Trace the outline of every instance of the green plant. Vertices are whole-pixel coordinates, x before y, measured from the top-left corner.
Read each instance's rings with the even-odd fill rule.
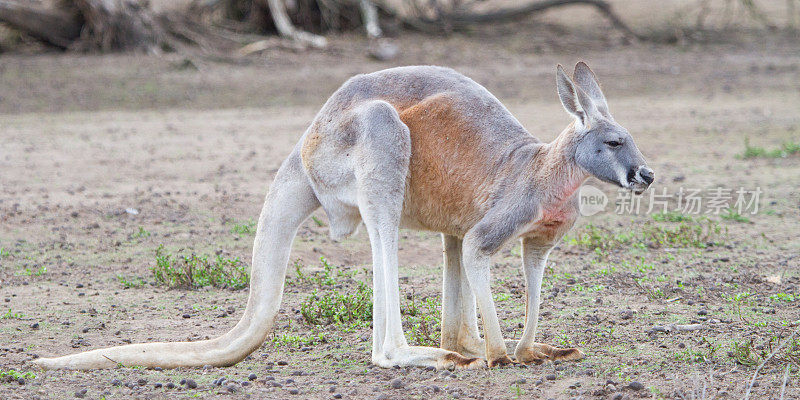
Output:
[[[792,294],[786,293],[780,292],[782,293],[777,293],[769,296],[770,300],[777,302],[777,301],[792,302],[800,298]]]
[[[674,227],[656,225],[649,222],[645,223],[642,232],[642,240],[655,248],[668,246],[705,248],[709,244],[719,244],[723,237],[727,235],[727,230],[721,227],[717,223],[706,218],[702,220],[691,223],[683,222]]]
[[[143,278],[139,277],[126,278],[126,277],[122,275],[118,275],[117,278],[120,284],[126,289],[142,287],[146,283]]]
[[[727,213],[723,214],[720,215],[721,218],[737,222],[749,223],[752,221],[748,218],[743,216],[734,210],[733,209],[729,209]]]
[[[294,261],[294,266],[296,274],[295,282],[306,284],[314,284],[318,286],[330,286],[336,283],[333,277],[353,277],[358,271],[354,269],[347,270],[337,269],[332,265],[331,265],[323,255],[320,259],[322,270],[309,274],[302,271],[303,265],[299,260]]]
[[[20,319],[24,318],[24,314],[20,313],[13,313],[11,309],[9,309],[5,314],[1,315],[0,314],[0,319]]]
[[[43,265],[38,268],[39,269],[34,270],[30,268],[27,267],[20,271],[15,275],[19,276],[40,276],[44,275],[47,271],[47,267]]]
[[[441,323],[440,314],[441,305],[438,297],[427,297],[419,306],[416,297],[412,295],[411,299],[401,306],[401,313],[404,317],[404,323],[411,339],[411,343],[415,345],[435,347],[439,345],[440,339],[440,332],[439,328]]]
[[[651,217],[654,221],[661,222],[693,222],[693,218],[689,215],[674,211],[668,211],[652,214]]]
[[[144,228],[145,227],[139,226],[138,231],[130,235],[130,239],[133,239],[146,238],[151,236],[151,233]]]
[[[753,349],[753,340],[745,342],[733,341],[731,347],[731,352],[728,354],[738,363],[747,366],[756,366],[759,362],[759,358]]]
[[[324,332],[316,333],[312,332],[308,334],[299,335],[284,333],[279,336],[274,337],[271,341],[273,344],[283,346],[299,348],[322,343],[328,343],[329,339]]]
[[[343,324],[362,321],[367,322],[371,321],[372,315],[372,289],[363,283],[359,282],[354,293],[343,293],[334,289],[320,292],[316,289],[301,303],[300,311],[306,322],[313,325]]]
[[[318,218],[316,216],[312,216],[311,218],[314,223],[319,227],[323,227],[325,226],[323,222]]]
[[[602,259],[606,255],[608,251],[631,242],[633,235],[629,233],[625,234],[615,234],[610,230],[606,228],[597,226],[593,224],[587,224],[583,229],[576,237],[566,239],[569,243],[590,249],[596,252]]]
[[[24,372],[18,371],[14,369],[10,369],[8,370],[0,370],[0,381],[16,381],[20,379],[35,379],[36,375],[31,372]]]
[[[744,144],[745,148],[740,157],[745,159],[754,158],[783,158],[794,155],[800,154],[800,143],[789,141],[782,143],[780,147],[776,149],[768,150],[762,147],[750,145],[749,138],[744,138]]]
[[[8,258],[10,255],[10,254],[4,247],[0,247],[0,260],[1,262],[4,258]]]
[[[231,232],[240,236],[243,236],[255,233],[256,222],[252,220],[248,220],[241,222],[234,222],[231,228]]]
[[[211,286],[220,288],[239,289],[246,287],[249,282],[249,273],[245,264],[237,257],[229,258],[223,257],[221,253],[212,258],[207,255],[197,255],[193,253],[186,255],[179,254],[174,256],[166,251],[162,244],[156,250],[156,265],[151,270],[157,284],[173,288],[192,289],[207,286]]]

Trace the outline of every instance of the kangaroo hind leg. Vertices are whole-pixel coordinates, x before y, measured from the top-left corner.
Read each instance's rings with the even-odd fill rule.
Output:
[[[443,349],[408,345],[402,327],[400,307],[398,260],[398,235],[410,155],[410,134],[406,125],[402,123],[395,109],[386,102],[374,101],[360,106],[354,122],[360,131],[354,171],[356,179],[358,207],[371,241],[374,253],[373,278],[375,311],[373,315],[373,325],[376,330],[373,336],[373,362],[381,367],[404,366],[431,366],[442,369],[469,368],[483,366],[482,360],[475,358],[467,358],[457,353]]]

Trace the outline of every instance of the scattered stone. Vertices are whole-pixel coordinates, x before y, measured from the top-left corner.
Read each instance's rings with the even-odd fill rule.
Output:
[[[513,382],[514,384],[519,385],[523,385],[527,383],[527,380],[523,378],[522,378]]]
[[[708,311],[704,309],[700,309],[702,310],[697,311],[697,314],[701,316],[704,316],[708,314]]]
[[[633,381],[629,383],[627,387],[632,390],[637,391],[641,390],[645,388],[643,384],[637,381]]]
[[[82,389],[78,391],[77,390],[74,394],[74,397],[79,398],[83,398],[85,397],[87,393],[87,389]]]
[[[232,385],[228,385],[226,388],[228,392],[233,393],[234,393],[238,390],[237,389],[236,387]]]
[[[295,395],[299,394],[299,390],[297,389],[289,389],[289,394]]]
[[[552,381],[556,380],[556,375],[554,374],[549,374],[544,377],[548,380]]]
[[[303,375],[303,371],[292,371],[290,374],[290,376],[301,376]]]
[[[249,386],[251,383],[248,381],[243,381],[239,384],[241,384],[241,386]]]
[[[207,364],[205,365],[201,368],[205,371],[212,369],[214,367],[211,365]]]
[[[290,384],[295,383],[295,380],[290,378],[288,379],[286,379],[285,384]]]
[[[126,208],[125,211],[127,214],[134,215],[138,215],[139,213],[139,211],[137,209],[133,208]]]
[[[388,400],[389,398],[389,396],[385,394],[381,394],[374,399],[376,400]]]
[[[17,383],[20,385],[25,385],[26,383],[26,382],[24,378],[21,377],[17,379]]]
[[[279,360],[277,363],[277,365],[281,366],[285,366],[288,365],[288,362],[284,360]]]
[[[627,309],[620,312],[620,318],[623,320],[628,320],[634,317],[634,311],[629,309]]]
[[[191,315],[187,313],[186,313],[181,316],[185,319],[191,318]]]
[[[431,385],[431,388],[434,393],[438,393],[442,390],[436,385]]]
[[[390,383],[391,387],[395,389],[398,389],[403,388],[405,384],[404,383],[401,378],[394,378]]]
[[[163,384],[159,382],[156,382],[154,385],[154,387],[158,389],[158,388],[162,388]]]
[[[340,399],[344,396],[340,393],[337,393],[332,396],[335,399]]]
[[[110,382],[112,386],[121,386],[122,384],[122,382],[118,379],[115,378],[110,381]]]
[[[193,389],[197,388],[198,385],[197,384],[193,379],[186,379],[186,386],[191,389]]]
[[[182,378],[179,382],[180,385],[185,385],[187,381],[187,379],[186,378]]]
[[[172,389],[176,387],[174,383],[170,382],[169,382],[164,386],[168,389]]]
[[[612,396],[612,400],[622,400],[623,398],[623,394],[621,393],[617,393]]]
[[[252,373],[248,375],[248,380],[253,381],[257,379],[257,375],[254,373]]]

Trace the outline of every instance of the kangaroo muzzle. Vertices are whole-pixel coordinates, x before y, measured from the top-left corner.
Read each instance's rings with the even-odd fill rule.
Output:
[[[630,170],[627,175],[628,181],[628,187],[637,194],[641,194],[651,185],[655,178],[655,175],[653,170],[645,165],[641,165]]]

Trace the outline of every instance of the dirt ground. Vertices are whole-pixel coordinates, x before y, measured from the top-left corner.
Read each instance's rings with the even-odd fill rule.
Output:
[[[0,384],[0,398],[216,398],[543,398],[623,399],[642,398],[742,398],[759,364],[763,363],[750,399],[780,399],[784,372],[790,366],[784,399],[800,398],[800,343],[787,340],[800,326],[800,225],[800,157],[742,157],[746,141],[769,150],[800,139],[800,41],[795,33],[736,32],[703,44],[626,44],[613,33],[602,39],[580,30],[563,40],[539,33],[557,28],[528,25],[502,28],[489,35],[458,35],[439,39],[407,33],[399,41],[404,57],[392,63],[372,61],[363,56],[364,40],[356,34],[333,37],[331,49],[307,54],[273,49],[262,58],[235,65],[198,62],[196,69],[177,56],[0,54],[0,371],[30,373],[23,384],[8,380]],[[647,213],[618,215],[611,210],[580,220],[568,238],[551,254],[545,280],[539,341],[580,347],[587,355],[583,361],[447,373],[414,368],[384,369],[371,367],[369,324],[310,326],[298,310],[315,286],[299,281],[292,266],[276,328],[264,345],[239,365],[227,368],[186,368],[164,371],[123,368],[89,372],[41,371],[28,362],[37,356],[51,356],[131,342],[193,340],[220,335],[236,323],[246,302],[247,290],[170,290],[156,285],[151,272],[157,247],[212,254],[220,249],[249,263],[253,231],[234,232],[256,219],[273,174],[325,100],[350,75],[403,64],[438,64],[452,67],[482,83],[502,100],[534,136],[550,141],[570,122],[555,96],[555,64],[586,60],[600,77],[616,120],[629,129],[658,177],[651,191],[722,187],[762,189],[758,214],[731,218],[708,216],[722,231],[698,245],[658,245],[620,239],[656,226],[675,227],[678,223],[657,221]],[[300,228],[291,257],[307,275],[320,270],[321,255],[342,272],[334,290],[353,292],[358,281],[369,282],[369,245],[364,231],[337,244],[327,237],[327,220],[320,210]],[[441,294],[441,241],[438,234],[403,230],[400,254],[403,303],[435,301]],[[524,291],[518,245],[511,244],[496,256],[493,289],[506,338],[519,339],[524,313]],[[653,328],[673,324],[701,324],[703,330],[665,333]],[[592,180],[588,183],[603,189],[613,201],[617,189]],[[326,339],[300,344],[291,340],[321,334]],[[412,332],[413,319],[405,329],[411,342],[425,340]],[[178,384],[183,378],[196,381],[194,390]],[[146,283],[127,288],[122,280]],[[172,381],[178,388],[155,387]],[[610,245],[595,251],[597,241]],[[434,319],[436,309],[422,312]]]

